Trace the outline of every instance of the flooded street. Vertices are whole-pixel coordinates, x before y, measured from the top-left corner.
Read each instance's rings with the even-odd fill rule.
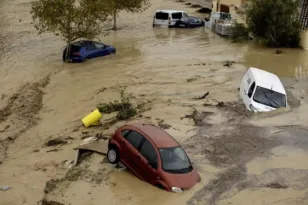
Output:
[[[64,204],[103,204],[114,205],[120,204],[131,205],[155,204],[168,205],[176,204],[229,205],[270,205],[301,205],[308,204],[308,94],[308,52],[297,49],[284,49],[282,54],[275,54],[276,49],[268,49],[252,44],[234,44],[204,28],[188,29],[151,28],[155,9],[174,9],[185,10],[189,14],[203,18],[204,14],[196,13],[194,9],[171,0],[152,0],[150,9],[140,14],[121,13],[118,20],[119,30],[106,37],[100,37],[102,42],[116,47],[117,55],[94,59],[81,64],[62,64],[62,53],[65,43],[58,37],[48,34],[39,36],[31,23],[30,8],[30,0],[0,0],[0,150],[0,186],[11,185],[12,189],[5,192],[0,191],[0,205],[35,204],[44,197],[44,190],[46,182],[52,179],[61,179],[53,191],[46,194],[47,199]],[[95,108],[98,104],[120,99],[117,89],[121,86],[127,86],[127,91],[135,95],[134,104],[146,102],[146,109],[132,121],[150,122],[157,125],[162,121],[171,126],[167,131],[184,147],[202,179],[194,188],[178,194],[162,191],[140,180],[125,170],[118,170],[103,160],[104,156],[94,153],[78,167],[70,171],[61,165],[64,160],[73,160],[75,156],[74,148],[82,143],[82,137],[99,133],[112,134],[116,128],[128,122],[121,121],[106,127],[84,128],[81,119]],[[257,67],[277,74],[285,85],[291,107],[269,113],[255,114],[248,113],[239,101],[238,89],[242,77],[249,66]],[[46,141],[58,137],[66,138],[68,143],[53,149],[44,145]],[[207,92],[211,93],[205,100],[192,100]],[[113,114],[103,116],[102,123],[106,124]],[[222,62],[227,60],[237,62],[230,66],[224,66]],[[217,102],[224,102],[225,106],[217,106]],[[195,114],[191,117],[184,116],[192,114],[195,108]]]

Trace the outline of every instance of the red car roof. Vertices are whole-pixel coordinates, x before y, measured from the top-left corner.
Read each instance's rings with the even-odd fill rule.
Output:
[[[179,144],[173,137],[163,130],[156,126],[151,124],[147,124],[138,123],[134,124],[131,124],[131,125],[147,135],[154,143],[158,148],[164,148],[180,146]]]

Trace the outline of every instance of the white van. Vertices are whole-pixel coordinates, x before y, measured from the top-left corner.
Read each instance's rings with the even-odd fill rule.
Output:
[[[184,11],[170,10],[157,10],[153,18],[153,27],[161,27],[161,26],[165,27],[169,27],[169,28],[175,25],[176,22],[180,19],[184,17],[188,17],[188,16]]]
[[[240,96],[242,99],[248,110],[256,112],[265,112],[274,110],[280,107],[288,107],[286,92],[283,85],[280,80],[276,75],[260,69],[251,67],[247,71],[242,80],[240,87]]]

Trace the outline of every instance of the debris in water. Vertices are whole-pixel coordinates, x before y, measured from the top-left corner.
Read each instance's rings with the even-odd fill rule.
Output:
[[[53,139],[49,140],[46,144],[46,146],[53,146],[67,144],[67,141],[60,139]]]
[[[57,184],[60,180],[56,179],[52,179],[48,181],[47,181],[45,186],[44,191],[46,194],[51,192],[56,188]]]
[[[61,164],[64,168],[68,168],[69,169],[73,167],[74,165],[74,160],[64,160]]]
[[[223,64],[223,66],[229,67],[233,65],[233,64],[237,62],[233,61],[224,61]]]
[[[54,201],[50,201],[46,199],[42,199],[44,200],[40,201],[41,205],[64,205],[64,204]]]
[[[4,186],[0,187],[1,192],[2,191],[6,191],[11,189],[13,187],[7,186]]]
[[[278,54],[282,54],[284,52],[281,50],[277,49],[275,53]]]
[[[52,149],[50,150],[45,151],[47,152],[56,152],[61,150],[58,149]]]
[[[163,129],[168,129],[172,127],[172,126],[168,124],[161,123],[160,122],[159,127]]]
[[[284,189],[288,188],[288,186],[280,184],[279,182],[274,182],[266,185],[267,188],[278,189]]]
[[[32,151],[34,152],[39,152],[40,150],[39,149],[35,149],[35,150]]]
[[[202,96],[194,98],[191,99],[198,100],[205,99],[209,94],[209,92],[206,93]]]

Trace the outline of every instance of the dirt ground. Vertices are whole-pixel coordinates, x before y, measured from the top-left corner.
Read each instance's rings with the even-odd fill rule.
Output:
[[[205,14],[195,13],[196,9],[174,1],[152,0],[152,5],[150,9],[140,14],[121,13],[119,19],[119,31],[101,39],[104,43],[116,46],[118,54],[100,59],[94,59],[82,64],[62,64],[61,59],[64,42],[59,38],[49,34],[38,36],[32,25],[29,13],[30,0],[0,0],[0,78],[0,186],[11,186],[10,190],[0,192],[0,204],[6,205],[35,204],[39,202],[46,205],[89,204],[94,205],[104,203],[112,205],[164,204],[255,205],[301,205],[308,204],[308,116],[306,112],[308,108],[307,52],[293,49],[284,49],[282,55],[275,54],[275,49],[267,49],[251,44],[233,44],[203,28],[189,29],[166,29],[152,28],[152,18],[155,10],[164,8],[182,9],[195,16],[203,17]],[[76,152],[73,148],[79,146],[85,138],[101,134],[109,136],[120,126],[133,121],[153,123],[160,126],[173,136],[182,144],[202,178],[201,182],[191,189],[179,194],[165,192],[139,180],[125,169],[115,167],[107,163],[104,155],[94,154],[84,154],[81,164],[69,170],[67,162],[74,160]],[[270,113],[254,114],[247,112],[239,100],[238,88],[242,76],[249,65],[277,73],[287,89],[290,108],[278,110]],[[117,89],[121,86],[127,86],[127,91],[134,95],[133,105],[144,104],[143,110],[133,120],[110,123],[114,117],[115,113],[104,115],[101,126],[85,128],[80,120],[95,108],[98,103],[106,103],[120,98]],[[231,66],[224,66],[224,61],[235,61]],[[204,99],[194,99],[206,93],[210,94]]]

